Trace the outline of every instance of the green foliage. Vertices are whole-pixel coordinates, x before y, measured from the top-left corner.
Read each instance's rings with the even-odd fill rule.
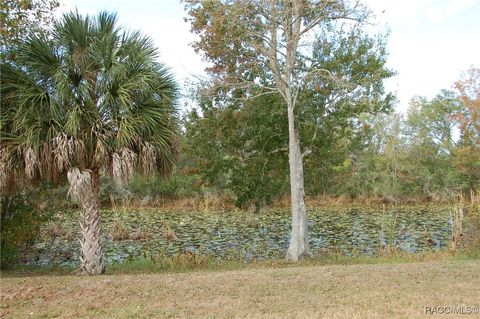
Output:
[[[187,156],[195,160],[188,164],[194,169],[202,173],[202,179],[206,186],[212,186],[225,191],[231,191],[235,197],[236,204],[241,207],[247,207],[253,204],[259,208],[266,203],[270,203],[275,197],[284,192],[287,184],[287,148],[285,112],[280,100],[277,96],[270,95],[257,97],[242,104],[234,103],[224,108],[213,107],[204,103],[202,110],[203,116],[199,116],[195,110],[186,117],[186,129],[185,138],[187,145]]]
[[[338,174],[350,153],[362,144],[359,123],[360,117],[390,110],[393,96],[384,92],[382,81],[394,74],[386,66],[385,37],[371,38],[359,31],[353,32],[335,37],[327,35],[317,40],[314,52],[316,66],[337,77],[347,79],[345,86],[336,85],[333,79],[322,79],[323,86],[313,85],[319,81],[309,82],[299,96],[295,115],[304,149],[310,154],[304,158],[307,189],[310,194],[329,192],[340,184],[335,184]],[[200,110],[189,113],[185,119],[186,158],[191,159],[187,166],[200,172],[204,182],[221,190],[231,190],[235,196],[237,207],[247,207],[253,204],[258,208],[273,201],[278,196],[286,193],[288,189],[288,139],[287,112],[279,95],[263,95],[249,99],[228,98],[224,96],[211,99],[205,96],[199,96]]]
[[[406,116],[394,113],[384,116],[363,116],[359,142],[364,144],[364,148],[353,150],[343,168],[337,172],[341,182],[339,192],[347,192],[353,196],[360,195],[374,196],[398,201],[405,197],[417,197],[433,200],[448,200],[477,187],[474,182],[475,174],[467,176],[477,163],[476,155],[472,154],[455,136],[458,132],[459,124],[454,118],[463,107],[462,101],[453,92],[443,91],[431,100],[420,97],[413,98]]]
[[[465,105],[453,91],[443,91],[431,100],[420,97],[414,98],[406,115],[394,113],[382,114],[390,105],[389,97],[369,107],[360,103],[357,109],[346,101],[329,110],[322,98],[327,91],[319,95],[314,87],[302,93],[298,106],[297,116],[303,141],[305,149],[310,149],[311,153],[304,158],[307,190],[310,195],[324,194],[374,197],[396,202],[413,197],[430,200],[447,200],[478,186],[476,174],[479,162],[475,144],[466,144],[457,138],[460,123],[455,118]],[[207,99],[203,100],[200,116],[196,110],[186,116],[184,140],[187,144],[184,164],[191,170],[199,173],[204,183],[220,190],[231,190],[239,207],[247,207],[253,204],[261,206],[286,193],[288,187],[286,122],[282,120],[285,116],[280,99],[274,96],[261,96],[250,101],[240,102],[234,100],[216,104]],[[334,95],[336,91],[332,89],[329,94]]]
[[[15,54],[11,49],[30,34],[43,34],[48,33],[53,20],[53,14],[55,9],[59,7],[59,1],[55,0],[5,0],[0,3],[0,53],[2,58],[6,57],[8,52]]]
[[[65,13],[62,18],[55,22],[51,35],[31,34],[14,47],[14,55],[2,60],[0,66],[2,77],[0,92],[2,97],[0,115],[0,193],[9,194],[22,187],[41,181],[57,182],[66,176],[70,184],[69,195],[73,200],[80,202],[84,213],[80,222],[84,243],[96,242],[92,245],[82,244],[81,266],[89,273],[103,273],[104,267],[101,257],[99,214],[99,178],[101,170],[110,173],[119,189],[130,180],[134,172],[145,175],[160,174],[167,177],[171,172],[178,156],[176,108],[177,86],[169,70],[157,60],[157,53],[152,40],[138,32],[127,31],[118,25],[116,14],[101,12],[96,16],[83,16],[77,12]],[[82,265],[96,259],[98,263],[96,272]],[[95,254],[85,252],[95,246]]]
[[[171,198],[178,197],[186,198],[187,197],[194,197],[200,193],[199,177],[194,174],[182,174],[178,171],[174,171],[171,177],[166,180],[158,176],[148,178],[138,175],[135,176],[129,184],[128,188],[131,192],[133,196],[137,198],[148,197],[153,199],[157,197]]]
[[[454,150],[454,167],[459,171],[466,188],[475,189],[480,189],[480,67],[472,67],[463,74],[460,80],[455,83],[455,92],[461,102],[461,108],[454,115],[455,122],[458,123],[460,132],[460,139],[458,147]]]
[[[406,116],[394,113],[380,114],[390,106],[388,98],[370,108],[361,107],[360,101],[358,110],[346,101],[329,110],[321,98],[327,91],[320,94],[313,88],[302,93],[302,98],[298,103],[297,116],[305,148],[312,152],[304,158],[307,190],[310,195],[324,194],[375,197],[395,202],[414,197],[420,200],[448,200],[471,189],[478,189],[480,154],[474,138],[475,134],[465,133],[458,138],[458,132],[475,129],[474,123],[476,100],[470,98],[466,103],[460,94],[449,91],[443,91],[431,100],[421,97],[413,98]],[[281,163],[285,163],[286,137],[282,120],[282,107],[274,98],[266,99],[253,99],[252,104],[233,102],[229,105],[215,108],[211,105],[202,110],[202,116],[192,112],[188,121],[186,139],[192,152],[188,156],[202,161],[191,160],[192,165],[205,174],[201,177],[210,184],[221,189],[234,189],[239,207],[247,197],[260,202],[266,191],[273,198],[286,192],[286,181],[287,173]],[[269,190],[267,181],[271,177],[277,187]],[[241,156],[247,152],[259,156],[250,156],[247,161]],[[189,136],[194,128],[196,133]],[[248,108],[253,104],[255,108]]]
[[[352,153],[361,150],[364,143],[365,134],[362,119],[366,116],[385,113],[391,109],[394,97],[391,93],[386,93],[383,86],[383,81],[395,74],[386,67],[386,35],[380,35],[373,37],[366,34],[360,29],[354,29],[344,34],[332,34],[328,31],[317,38],[314,51],[314,59],[316,66],[334,76],[330,77],[321,75],[302,92],[301,98],[298,104],[297,115],[303,148],[311,153],[304,159],[305,165],[307,192],[313,195],[321,193],[341,193],[343,184],[337,182],[339,177],[348,170],[352,163]],[[338,79],[343,79],[340,83]]]
[[[83,16],[78,13],[67,13],[55,23],[51,37],[33,34],[19,44],[15,51],[16,59],[1,62],[2,86],[1,134],[2,142],[0,156],[2,160],[0,186],[4,188],[20,182],[42,179],[56,181],[73,167],[95,171],[105,167],[120,183],[132,175],[134,167],[147,176],[157,171],[168,176],[177,157],[177,126],[175,105],[177,86],[167,68],[157,61],[156,49],[151,39],[136,32],[126,32],[118,26],[116,15],[101,11],[97,17]]]
[[[37,190],[19,192],[6,196],[2,196],[1,201],[1,221],[0,244],[1,248],[0,259],[0,264],[1,268],[7,267],[13,263],[16,259],[19,249],[27,247],[32,244],[37,237],[39,233],[41,225],[51,218],[53,209],[44,202],[44,193]]]
[[[328,3],[298,2],[281,2],[264,3],[262,8],[255,0],[240,4],[234,1],[205,2],[190,0],[185,2],[192,31],[200,36],[193,46],[211,65],[207,70],[211,76],[200,98],[201,112],[188,115],[185,138],[192,151],[188,156],[191,160],[190,166],[200,171],[204,182],[213,187],[234,191],[238,206],[249,206],[286,193],[285,180],[289,173],[282,164],[287,144],[286,112],[281,112],[285,102],[295,110],[295,125],[300,137],[307,193],[311,195],[323,194],[378,197],[394,201],[413,196],[434,200],[451,198],[460,192],[478,188],[480,167],[478,143],[479,117],[479,69],[472,67],[456,85],[456,92],[443,91],[431,101],[420,97],[413,99],[407,117],[395,114],[384,116],[380,114],[389,112],[395,97],[384,90],[383,81],[395,74],[386,67],[386,35],[370,36],[362,26],[369,16],[361,9],[348,11],[349,1],[338,1],[333,8]],[[298,31],[309,27],[315,29],[314,42],[303,43]],[[338,13],[353,14],[353,23],[349,26],[329,14]],[[280,94],[270,99],[256,98],[269,90]],[[295,61],[289,60],[289,49],[299,44],[303,49],[292,53]],[[460,130],[460,143],[454,138]],[[286,21],[291,23],[276,31]],[[286,73],[283,85],[279,78]],[[261,127],[265,122],[271,130]],[[294,96],[293,103],[287,96]]]
[[[335,183],[337,191],[341,194],[346,193],[353,197],[364,195],[383,197],[392,196],[390,197],[398,196],[401,190],[401,185],[397,174],[398,170],[397,164],[402,155],[401,148],[403,147],[401,138],[399,138],[401,119],[397,114],[391,114],[371,116],[364,114],[361,118],[361,123],[358,136],[361,137],[358,141],[361,147],[350,149],[349,157],[337,171]]]

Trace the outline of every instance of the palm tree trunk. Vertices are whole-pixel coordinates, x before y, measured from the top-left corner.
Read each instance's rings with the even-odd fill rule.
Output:
[[[103,260],[102,247],[100,241],[101,229],[99,212],[100,208],[99,172],[97,170],[91,172],[91,178],[90,187],[85,189],[84,193],[81,199],[81,209],[80,224],[82,237],[80,240],[81,249],[80,262],[80,269],[82,273],[90,275],[99,275],[105,273],[105,265]]]
[[[291,197],[292,223],[292,228],[291,237],[286,257],[286,260],[297,261],[301,258],[306,256],[310,253],[308,237],[307,216],[306,212],[304,184],[303,161],[299,141],[298,134],[295,128],[293,107],[289,106],[288,109],[289,136],[289,157],[290,175]]]

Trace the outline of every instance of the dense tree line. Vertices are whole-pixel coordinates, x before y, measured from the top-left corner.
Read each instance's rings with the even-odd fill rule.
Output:
[[[478,190],[480,183],[480,154],[479,133],[480,69],[472,67],[455,84],[453,90],[443,90],[435,98],[415,97],[410,101],[408,110],[404,113],[389,109],[388,100],[383,100],[383,106],[361,109],[355,114],[332,114],[323,121],[323,126],[315,133],[318,137],[312,148],[312,153],[305,157],[306,190],[308,195],[348,196],[352,198],[368,197],[394,202],[405,200],[448,200],[461,193]],[[288,182],[287,157],[285,151],[287,137],[281,109],[274,97],[261,97],[240,105],[236,103],[214,107],[210,101],[203,101],[200,110],[195,110],[185,115],[184,144],[184,168],[176,172],[198,173],[202,182],[218,192],[229,192],[239,207],[258,206],[270,203],[281,196],[288,194]],[[304,92],[308,102],[302,104],[304,111],[298,115],[304,136],[312,136],[310,124],[317,119],[319,105],[308,95],[316,92]]]
[[[323,122],[324,127],[317,129],[315,144],[309,144],[313,151],[305,157],[305,181],[307,196],[329,195],[333,197],[342,196],[352,199],[371,199],[395,203],[406,201],[449,201],[462,193],[467,194],[472,190],[477,192],[480,186],[479,97],[480,68],[471,66],[449,90],[442,90],[434,98],[418,97],[412,98],[407,109],[403,112],[392,110],[390,100],[384,99],[381,108],[366,109],[355,114],[335,114]],[[215,104],[211,99],[199,94],[197,98],[199,107],[184,114],[182,121],[180,161],[170,181],[151,180],[147,182],[137,179],[129,188],[134,196],[162,196],[168,198],[200,197],[210,194],[224,198],[229,198],[240,208],[255,207],[259,209],[289,194],[287,143],[285,114],[276,95],[263,96],[247,101],[229,101]],[[303,137],[313,136],[311,123],[315,121],[312,103],[301,103],[303,111],[300,131]],[[309,111],[312,117],[306,120]]]

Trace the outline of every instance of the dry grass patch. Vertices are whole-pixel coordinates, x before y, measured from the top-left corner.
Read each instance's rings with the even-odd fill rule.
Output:
[[[251,269],[235,271],[185,273],[180,274],[116,275],[93,277],[63,276],[45,276],[17,278],[12,277],[2,278],[1,318],[248,318],[435,318],[425,313],[425,306],[479,306],[480,284],[480,260],[450,260],[452,261],[394,264],[294,267],[270,269]]]

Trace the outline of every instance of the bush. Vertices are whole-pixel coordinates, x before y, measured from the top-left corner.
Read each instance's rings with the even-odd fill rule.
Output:
[[[1,221],[0,244],[1,248],[0,259],[0,266],[2,269],[10,265],[15,261],[20,248],[25,248],[32,244],[39,234],[40,226],[52,216],[52,211],[46,205],[36,201],[36,197],[37,193],[23,191],[9,196],[2,195],[1,203]]]
[[[200,178],[198,175],[187,174],[183,175],[178,172],[175,172],[168,180],[159,176],[154,176],[148,178],[136,175],[128,186],[128,188],[132,194],[136,198],[149,197],[153,198],[160,197],[171,198],[180,197],[178,198],[195,197],[201,193]]]

